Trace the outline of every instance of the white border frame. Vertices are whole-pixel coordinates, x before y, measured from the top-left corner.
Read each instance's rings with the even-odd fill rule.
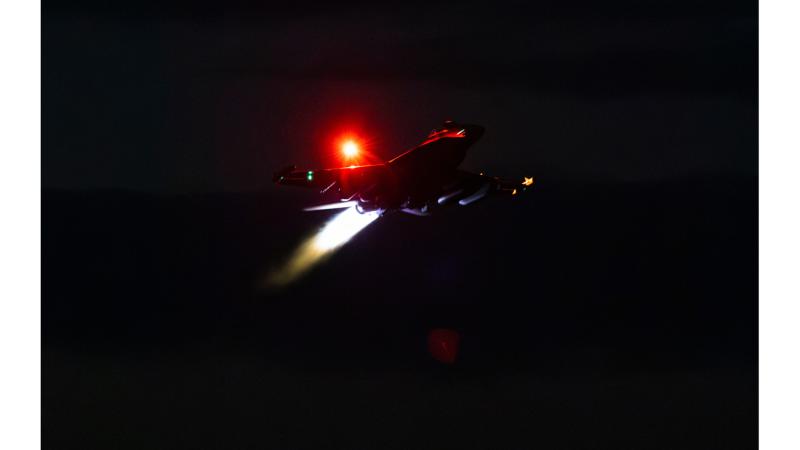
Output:
[[[41,125],[41,8],[39,2],[18,0],[2,3],[0,11],[0,56],[2,63],[0,78],[0,194],[2,213],[0,240],[0,351],[2,366],[0,373],[0,448],[15,449],[41,448],[41,243]]]
[[[796,2],[761,1],[759,11],[759,332],[759,444],[762,449],[800,448],[800,352],[798,334],[800,327],[800,263],[800,200],[798,185],[800,181],[800,116],[797,112],[800,108],[800,60],[798,56],[798,25],[800,8]]]

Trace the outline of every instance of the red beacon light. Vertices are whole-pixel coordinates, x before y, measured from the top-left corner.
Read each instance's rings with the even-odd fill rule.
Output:
[[[356,157],[359,153],[359,147],[357,143],[353,140],[348,140],[342,143],[342,153],[346,159],[351,159]]]

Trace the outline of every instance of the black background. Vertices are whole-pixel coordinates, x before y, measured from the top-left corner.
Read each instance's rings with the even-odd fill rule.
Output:
[[[53,448],[755,448],[757,402],[757,4],[749,2],[406,2],[401,4],[208,2],[140,2],[43,1],[43,446]],[[278,292],[260,289],[257,282],[331,215],[299,211],[318,200],[314,194],[271,186],[271,172],[288,163],[317,167],[337,164],[329,139],[344,126],[362,129],[374,153],[386,159],[417,143],[445,118],[485,125],[488,131],[461,167],[508,177],[537,176],[536,188],[512,200],[490,199],[425,218],[385,215],[298,283]],[[456,364],[442,365],[427,351],[427,332],[440,327],[456,329],[463,339]]]

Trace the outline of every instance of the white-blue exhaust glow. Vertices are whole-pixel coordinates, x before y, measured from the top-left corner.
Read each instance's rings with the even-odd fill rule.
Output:
[[[275,287],[284,286],[296,280],[332,254],[380,216],[380,211],[359,213],[353,205],[349,208],[334,216],[314,235],[302,242],[287,261],[278,269],[271,272],[266,281],[267,286]]]

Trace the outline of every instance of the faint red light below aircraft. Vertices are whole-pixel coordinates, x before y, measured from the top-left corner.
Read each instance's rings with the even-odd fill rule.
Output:
[[[455,362],[458,353],[460,337],[459,333],[454,330],[448,329],[432,329],[428,336],[428,344],[430,353],[433,358],[442,363],[451,364]]]

